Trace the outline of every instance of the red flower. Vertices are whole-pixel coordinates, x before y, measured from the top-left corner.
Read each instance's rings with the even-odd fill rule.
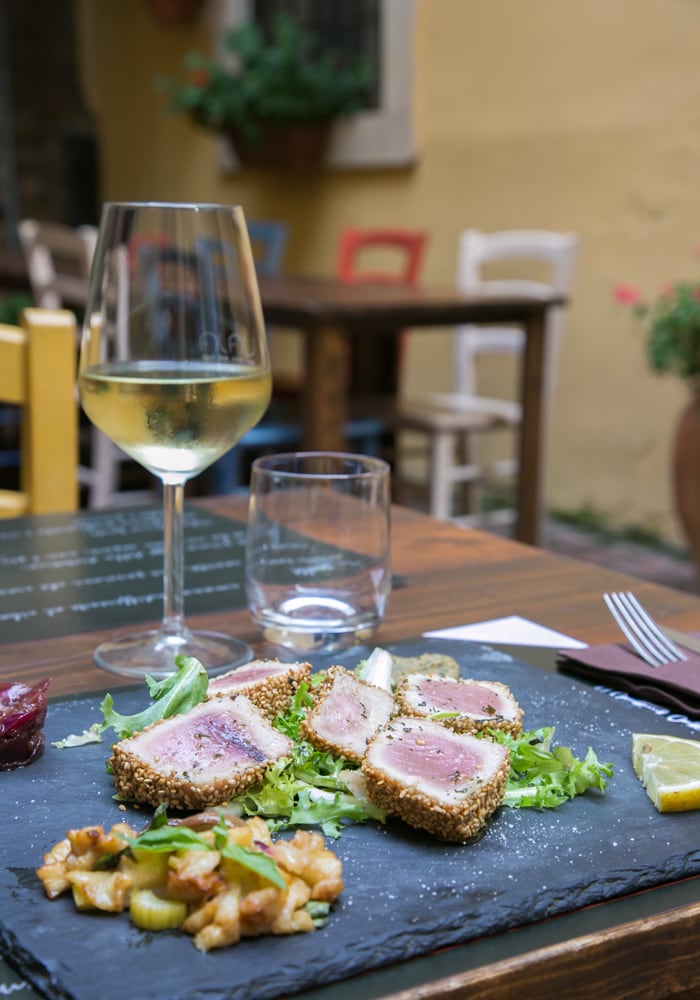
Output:
[[[210,80],[210,76],[204,69],[196,69],[192,71],[192,83],[196,86],[203,88],[208,87]]]
[[[614,297],[619,303],[631,305],[639,302],[641,298],[641,291],[635,286],[621,284],[615,286],[613,290]]]

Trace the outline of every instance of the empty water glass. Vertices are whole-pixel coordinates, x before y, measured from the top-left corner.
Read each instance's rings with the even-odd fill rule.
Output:
[[[306,652],[329,652],[368,640],[383,618],[391,587],[390,518],[390,467],[378,458],[343,453],[309,452],[269,456],[257,459],[252,466],[246,557],[246,583],[248,607],[255,622],[262,627],[265,638],[276,645]]]

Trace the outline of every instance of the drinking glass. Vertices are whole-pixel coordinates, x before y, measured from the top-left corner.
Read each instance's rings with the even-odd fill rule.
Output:
[[[185,484],[226,452],[262,417],[271,395],[270,362],[255,269],[243,211],[240,207],[202,204],[108,203],[103,208],[92,270],[81,344],[78,381],[81,403],[90,420],[130,456],[162,481],[164,509],[164,604],[161,628],[107,640],[93,654],[97,665],[121,675],[163,677],[173,673],[177,654],[197,657],[210,674],[225,671],[251,658],[250,647],[231,635],[190,630],[185,623],[183,595],[184,569],[183,507]]]
[[[246,554],[246,593],[252,618],[262,629],[267,641],[299,653],[329,652],[369,640],[383,618],[391,587],[390,514],[390,466],[383,460],[362,455],[327,452],[300,452],[257,458],[252,467]]]

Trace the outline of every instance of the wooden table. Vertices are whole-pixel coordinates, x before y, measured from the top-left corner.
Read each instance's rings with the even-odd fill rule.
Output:
[[[561,297],[527,296],[490,298],[464,295],[454,288],[388,286],[365,284],[346,284],[333,279],[289,277],[260,279],[260,287],[265,317],[270,324],[296,328],[304,334],[305,354],[302,406],[303,446],[310,450],[345,450],[343,430],[347,415],[350,362],[350,339],[392,332],[398,334],[406,328],[437,328],[465,323],[521,325],[525,333],[525,347],[520,378],[520,395],[523,419],[519,443],[516,538],[537,545],[541,522],[545,456],[542,447],[543,402],[545,395],[546,317],[549,309],[564,302]],[[26,267],[20,254],[0,252],[0,289],[29,289]]]
[[[397,1000],[455,1000],[502,1000],[504,996],[586,998],[596,993],[606,999],[700,995],[700,968],[696,960],[700,931],[700,878],[687,880],[494,936],[385,969],[312,993],[317,1000],[387,997]],[[591,643],[618,640],[618,633],[600,597],[604,590],[633,588],[650,610],[669,624],[685,629],[699,628],[700,598],[485,533],[463,530],[404,509],[393,509],[393,568],[405,583],[393,592],[388,612],[375,640],[381,645],[414,636],[426,630],[516,613]],[[97,669],[90,658],[94,647],[111,629],[0,646],[0,681],[20,678],[28,684],[50,673],[53,696],[116,688],[127,681]],[[254,645],[257,655],[274,652],[264,647],[245,610],[196,616],[196,625],[231,631]],[[246,514],[244,498],[197,500],[204,508],[242,520]],[[518,649],[518,655],[545,668],[554,669],[551,651]]]
[[[541,521],[544,460],[542,433],[546,345],[546,317],[549,309],[564,302],[560,297],[528,296],[489,298],[464,295],[454,288],[410,287],[363,284],[350,285],[335,280],[288,278],[260,280],[265,319],[271,324],[298,328],[305,336],[304,390],[302,402],[304,447],[313,450],[344,450],[343,428],[348,412],[348,380],[350,369],[350,339],[413,328],[435,328],[464,323],[521,325],[525,333],[525,348],[521,371],[520,392],[523,417],[519,445],[516,538],[537,545]]]

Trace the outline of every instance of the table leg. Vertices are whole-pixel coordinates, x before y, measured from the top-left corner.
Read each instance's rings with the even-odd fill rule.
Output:
[[[305,331],[305,380],[302,405],[303,413],[303,447],[309,450],[345,450],[344,426],[347,418],[350,353],[347,335],[342,329],[332,325],[326,325],[312,331]]]
[[[533,545],[539,545],[543,512],[544,453],[543,424],[547,386],[545,365],[546,353],[546,330],[545,319],[547,307],[543,307],[540,311],[531,315],[525,326],[525,344],[521,376],[522,424],[519,445],[519,469],[516,538],[520,541]]]

